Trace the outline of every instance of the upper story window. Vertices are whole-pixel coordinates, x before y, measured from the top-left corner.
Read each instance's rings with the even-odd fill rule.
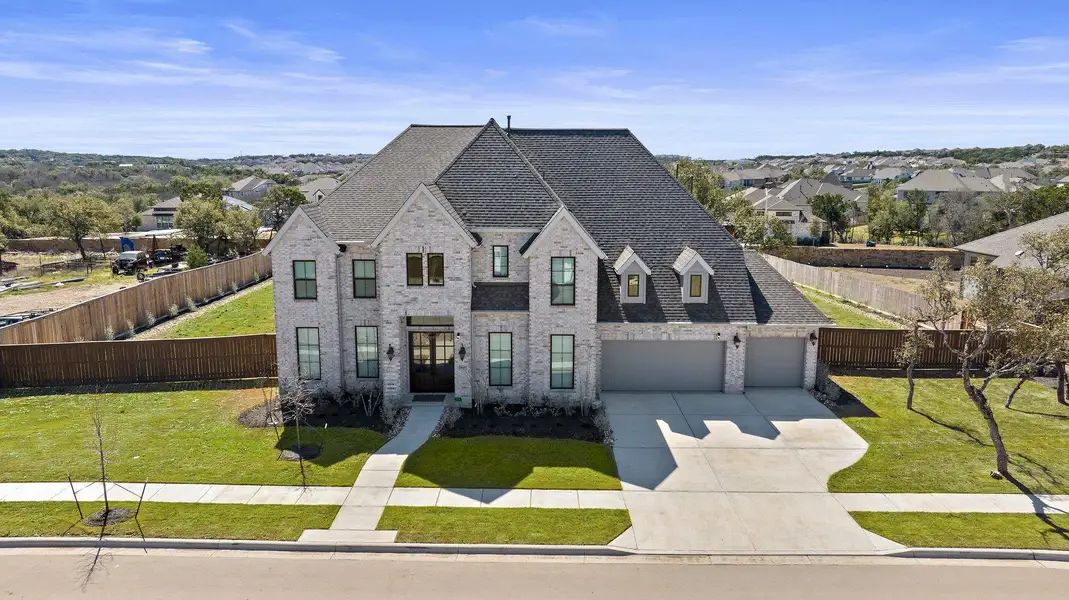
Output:
[[[703,276],[700,274],[691,274],[689,280],[689,296],[692,298],[700,298],[702,295],[702,282]]]
[[[376,295],[376,264],[374,260],[353,260],[353,298],[374,298]]]
[[[575,257],[552,257],[551,262],[551,305],[575,305]]]
[[[646,281],[651,274],[651,270],[633,249],[630,245],[627,245],[613,265],[613,269],[619,277],[621,301],[625,303],[645,303],[646,289]]]
[[[627,275],[627,280],[626,293],[629,298],[636,298],[640,296],[641,279],[640,275],[636,274]]]
[[[444,266],[444,255],[439,253],[428,254],[427,266],[428,274],[428,285],[433,286],[443,286],[445,281]]]
[[[293,265],[294,293],[294,299],[317,299],[316,271],[316,265],[315,261],[300,261],[294,260]]]
[[[492,247],[492,261],[493,277],[498,278],[505,278],[509,276],[509,250],[508,246],[495,246]]]
[[[406,255],[407,285],[412,286],[423,286],[423,258],[422,254],[416,253],[410,253]]]

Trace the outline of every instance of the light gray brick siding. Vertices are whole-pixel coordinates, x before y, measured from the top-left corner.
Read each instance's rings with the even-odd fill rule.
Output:
[[[596,333],[598,256],[584,241],[578,232],[566,220],[562,220],[550,231],[544,232],[544,238],[529,258],[530,279],[529,296],[529,335],[530,395],[537,398],[545,396],[555,401],[569,402],[579,397],[591,399],[597,394],[601,346]],[[550,336],[556,334],[574,335],[574,390],[550,389]],[[575,257],[575,306],[555,306],[550,304],[551,257]]]
[[[306,218],[299,214],[271,253],[274,285],[278,377],[281,383],[295,381],[298,375],[296,337],[296,327],[317,327],[319,331],[322,380],[308,383],[309,388],[318,388],[327,393],[341,392],[341,363],[338,320],[338,245],[322,238]],[[296,260],[315,260],[316,266],[317,300],[294,299],[293,271],[292,262]]]
[[[383,386],[386,397],[398,397],[409,393],[409,348],[406,316],[451,316],[454,320],[454,350],[457,354],[462,346],[470,357],[462,362],[458,357],[455,362],[455,395],[470,400],[472,392],[471,359],[472,330],[471,303],[471,264],[472,248],[451,218],[422,193],[412,204],[396,226],[387,234],[379,247],[380,347],[394,347],[395,357],[382,363]],[[444,253],[445,286],[427,286],[427,253]],[[424,286],[407,286],[406,256],[409,252],[423,254]]]
[[[528,399],[529,368],[528,353],[528,313],[499,313],[483,312],[473,314],[474,338],[471,359],[473,367],[474,389],[475,396],[485,400],[488,395],[495,397],[502,395],[511,402],[520,402]],[[513,376],[512,386],[490,388],[489,383],[489,335],[492,332],[512,333],[512,352]]]
[[[382,273],[381,266],[378,262],[378,254],[366,245],[349,244],[340,261],[339,293],[341,310],[341,360],[345,390],[354,391],[374,388],[381,385],[381,370],[388,360],[386,356],[386,347],[382,342],[383,333],[381,323],[379,291],[377,285],[375,298],[353,298],[353,261],[358,259],[363,260],[376,260],[376,277],[381,279]],[[358,378],[356,367],[356,339],[355,334],[357,326],[378,326],[380,377],[375,379]]]
[[[524,282],[529,281],[528,261],[521,256],[520,249],[535,233],[530,231],[511,232],[485,231],[480,233],[481,245],[472,250],[472,274],[474,282]],[[492,247],[496,246],[509,246],[509,265],[508,278],[493,277],[492,264]]]

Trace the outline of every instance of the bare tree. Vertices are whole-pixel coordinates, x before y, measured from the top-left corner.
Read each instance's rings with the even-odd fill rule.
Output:
[[[292,424],[296,438],[296,445],[294,451],[297,455],[300,468],[301,482],[302,487],[307,487],[307,476],[304,465],[305,449],[302,438],[302,428],[307,425],[307,418],[313,414],[317,405],[317,400],[307,389],[303,383],[299,381],[294,385],[287,386],[279,395],[279,404],[283,422]]]
[[[905,340],[902,346],[897,349],[895,355],[897,361],[905,367],[908,386],[906,405],[907,410],[913,411],[913,402],[915,391],[914,371],[925,351],[933,346],[932,340],[922,332],[919,319],[914,319],[911,328],[907,331]]]

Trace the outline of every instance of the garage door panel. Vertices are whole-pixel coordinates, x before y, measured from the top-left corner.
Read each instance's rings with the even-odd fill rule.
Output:
[[[749,338],[746,345],[745,387],[801,387],[803,383],[805,346],[805,338]]]
[[[723,390],[724,366],[724,342],[712,341],[605,341],[602,345],[602,389],[608,391],[719,391]]]

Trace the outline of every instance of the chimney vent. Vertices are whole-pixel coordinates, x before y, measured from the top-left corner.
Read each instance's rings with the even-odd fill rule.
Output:
[[[506,118],[507,120],[506,133],[509,137],[511,134],[511,115],[507,115]]]

